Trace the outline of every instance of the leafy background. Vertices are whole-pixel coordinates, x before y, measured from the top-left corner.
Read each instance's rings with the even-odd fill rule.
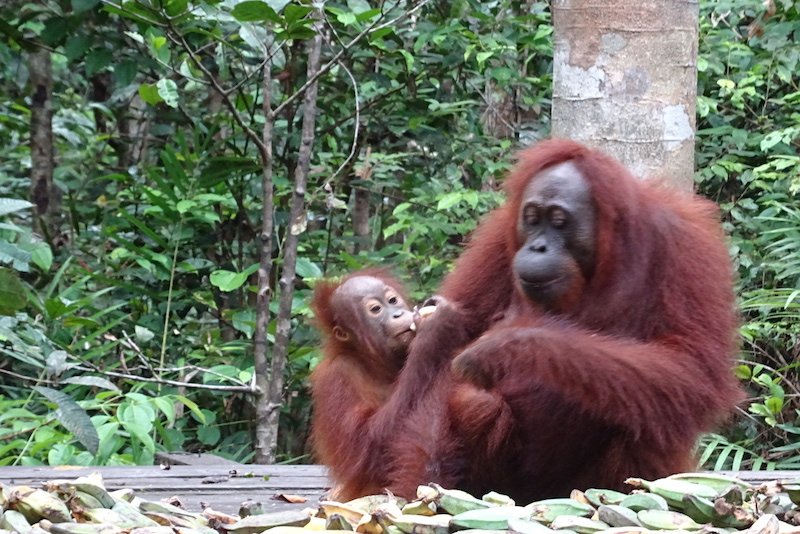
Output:
[[[0,8],[0,221],[0,465],[152,463],[158,450],[206,451],[243,462],[252,460],[254,304],[262,191],[258,158],[233,111],[254,127],[261,126],[259,72],[269,25],[275,37],[272,62],[276,103],[305,83],[305,41],[317,32],[307,5],[294,2],[233,2],[50,0]],[[394,265],[419,299],[433,291],[478,219],[502,199],[496,191],[512,150],[548,135],[551,82],[552,36],[547,2],[467,1],[392,4],[390,12],[406,16],[347,47],[379,14],[364,1],[326,2],[323,63],[344,49],[341,59],[320,81],[315,148],[307,194],[307,221],[300,242],[277,459],[287,462],[308,461],[309,398],[306,378],[320,356],[307,302],[314,280],[376,263]],[[800,172],[800,88],[800,10],[791,0],[702,0],[699,69],[696,189],[721,205],[739,280],[743,342],[737,370],[750,398],[727,428],[703,439],[698,450],[705,467],[720,469],[800,468],[798,363],[800,323]],[[62,195],[58,234],[42,235],[29,202],[31,87],[26,57],[43,46],[53,51],[55,180]],[[280,263],[300,138],[301,102],[294,101],[275,117],[276,264]],[[175,36],[204,53],[203,64],[232,91],[233,109],[220,102]],[[353,224],[357,201],[370,204],[366,230]]]

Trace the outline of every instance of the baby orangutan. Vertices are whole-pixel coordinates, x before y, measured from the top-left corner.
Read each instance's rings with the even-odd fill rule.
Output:
[[[419,316],[408,306],[402,285],[385,271],[377,269],[367,269],[349,275],[339,282],[321,282],[316,285],[311,305],[316,315],[318,327],[323,335],[322,360],[312,372],[311,383],[314,411],[312,419],[312,439],[317,461],[329,467],[337,499],[346,500],[357,496],[381,492],[388,482],[373,473],[367,475],[361,461],[364,452],[352,446],[355,436],[364,431],[369,420],[390,394],[395,380],[405,362],[409,346],[414,336]]]

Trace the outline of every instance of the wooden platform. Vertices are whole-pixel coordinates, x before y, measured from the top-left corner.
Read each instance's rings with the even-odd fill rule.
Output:
[[[109,490],[129,488],[142,498],[150,500],[178,497],[186,509],[199,512],[206,504],[216,510],[236,515],[241,503],[249,499],[260,502],[267,512],[316,506],[320,498],[330,486],[325,467],[313,465],[244,465],[215,459],[193,460],[205,465],[173,465],[166,469],[157,466],[121,467],[0,467],[0,483],[7,486],[26,485],[38,487],[46,480],[75,478],[97,471],[101,473]],[[775,480],[800,479],[800,471],[724,472],[753,483]],[[307,502],[291,504],[275,496],[285,494],[307,497]]]
[[[156,466],[122,467],[0,467],[0,483],[6,486],[25,485],[40,487],[42,482],[53,479],[70,479],[96,472],[101,472],[108,490],[130,488],[141,498],[151,500],[178,497],[186,509],[199,512],[206,506],[222,512],[237,515],[241,503],[249,499],[260,502],[265,512],[316,506],[321,496],[330,486],[323,466],[305,465],[288,466],[276,465],[247,465],[227,463],[215,465],[174,465],[166,469]],[[287,494],[306,497],[308,502],[293,504],[275,497],[280,494]]]

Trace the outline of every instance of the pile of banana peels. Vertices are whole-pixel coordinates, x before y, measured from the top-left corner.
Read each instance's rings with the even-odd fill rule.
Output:
[[[207,508],[200,513],[193,513],[173,504],[140,499],[130,490],[107,491],[100,475],[96,473],[72,480],[50,480],[40,488],[26,486],[0,487],[0,533],[51,534],[256,534],[268,531],[272,534],[398,534],[545,534],[552,531],[561,534],[632,534],[658,532],[705,534],[800,534],[800,481],[776,481],[756,486],[735,478],[711,473],[684,473],[653,481],[631,478],[626,483],[634,489],[629,494],[603,489],[574,490],[568,498],[547,499],[520,506],[507,496],[493,492],[478,498],[458,489],[446,489],[434,483],[418,487],[416,500],[408,502],[391,495],[373,495],[346,502],[322,501],[317,508],[250,515],[236,517]],[[251,511],[243,506],[241,516]]]

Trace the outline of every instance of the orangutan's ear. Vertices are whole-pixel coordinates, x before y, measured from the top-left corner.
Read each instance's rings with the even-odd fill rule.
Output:
[[[333,332],[334,336],[340,341],[345,342],[349,341],[351,335],[345,330],[338,325],[333,327]]]

